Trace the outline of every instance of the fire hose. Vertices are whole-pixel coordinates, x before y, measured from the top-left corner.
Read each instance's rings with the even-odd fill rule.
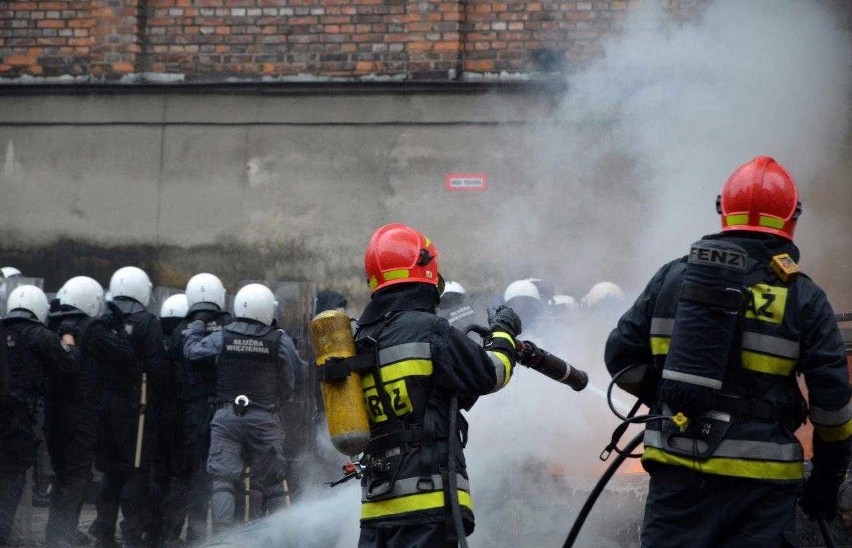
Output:
[[[636,364],[625,369],[614,375],[608,386],[607,393],[607,402],[611,410],[622,422],[614,431],[610,443],[601,454],[599,458],[603,461],[607,460],[613,450],[618,455],[605,471],[593,488],[575,520],[562,548],[571,548],[576,541],[582,527],[600,495],[623,462],[628,458],[638,458],[642,455],[632,453],[641,443],[645,432],[640,432],[622,448],[618,448],[617,444],[630,424],[639,424],[655,420],[672,420],[677,422],[678,417],[651,414],[645,415],[636,415],[643,401],[638,400],[626,416],[621,415],[614,406],[612,398],[612,390],[622,375],[644,364]],[[825,543],[826,548],[834,548],[834,543],[825,520],[823,516],[817,516],[816,520]]]

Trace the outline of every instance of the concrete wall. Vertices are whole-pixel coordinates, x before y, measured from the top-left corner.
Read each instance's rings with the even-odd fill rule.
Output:
[[[158,285],[180,286],[196,271],[212,271],[232,284],[241,279],[310,279],[366,298],[361,279],[363,249],[373,229],[388,221],[408,222],[426,231],[440,246],[444,275],[476,288],[498,290],[515,277],[535,275],[552,279],[559,290],[581,296],[593,282],[608,278],[635,290],[662,259],[681,255],[681,250],[654,249],[649,258],[637,257],[637,237],[648,216],[649,197],[638,183],[635,162],[611,149],[582,171],[583,155],[599,149],[606,123],[573,126],[564,120],[563,91],[537,87],[517,87],[512,89],[401,93],[373,89],[369,93],[271,94],[249,90],[203,93],[156,91],[123,94],[19,94],[0,97],[0,230],[4,262],[46,279],[50,290],[72,275],[87,273],[106,282],[113,269],[136,263],[152,272]],[[449,192],[443,186],[448,172],[487,172],[486,192]],[[717,228],[711,202],[721,182],[714,180],[701,190],[707,209],[687,232],[695,236]],[[849,267],[850,258],[837,254],[825,270],[815,262],[819,253],[810,252],[810,269],[820,268],[832,284],[836,266]],[[848,170],[842,162],[832,169]]]

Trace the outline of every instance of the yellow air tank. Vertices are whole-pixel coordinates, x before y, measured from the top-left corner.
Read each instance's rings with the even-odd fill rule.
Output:
[[[330,438],[337,450],[348,456],[357,455],[365,449],[370,437],[370,431],[366,408],[362,391],[361,373],[354,371],[342,379],[320,381]],[[355,356],[355,344],[351,330],[349,317],[343,312],[336,310],[329,310],[320,313],[311,322],[310,327],[317,367],[321,367],[331,358],[348,358]]]

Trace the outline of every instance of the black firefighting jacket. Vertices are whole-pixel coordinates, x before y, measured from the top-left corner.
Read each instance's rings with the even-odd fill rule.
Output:
[[[651,421],[645,431],[643,464],[650,470],[657,463],[681,466],[705,473],[791,483],[799,482],[803,476],[803,450],[793,432],[800,422],[795,416],[801,398],[796,375],[803,375],[809,392],[809,417],[814,425],[814,463],[836,473],[845,472],[849,460],[852,430],[852,409],[844,345],[825,293],[805,274],[785,283],[768,267],[773,256],[786,253],[798,262],[800,252],[793,243],[779,237],[737,231],[708,236],[704,239],[723,239],[744,247],[753,265],[747,277],[751,299],[742,321],[739,355],[728,367],[739,367],[733,378],[739,379],[736,387],[724,386],[723,392],[734,387],[738,398],[736,410],[723,409],[713,414],[716,419],[729,422],[722,440],[711,454],[696,458],[688,456],[688,447],[673,451],[663,420]],[[605,359],[608,370],[613,375],[633,364],[653,364],[661,371],[665,363],[686,264],[686,257],[665,264],[655,275],[630,309],[623,315],[607,341]],[[658,400],[653,411],[662,414],[674,411]]]
[[[471,409],[478,397],[498,390],[509,382],[515,359],[506,352],[488,352],[435,314],[437,295],[435,288],[426,284],[411,283],[394,286],[376,292],[359,320],[356,340],[361,354],[367,340],[376,340],[375,351],[386,398],[377,393],[375,374],[366,372],[362,377],[362,386],[371,426],[371,440],[366,451],[368,472],[362,481],[362,501],[361,518],[364,525],[394,525],[441,522],[444,518],[443,472],[450,457],[456,459],[458,495],[468,534],[473,528],[472,502],[461,442],[457,454],[448,455],[448,436],[455,435],[466,441],[466,422],[459,412],[457,420],[459,432],[449,432],[449,402],[452,395],[457,395],[460,409]],[[393,412],[388,413],[382,400],[389,402]]]

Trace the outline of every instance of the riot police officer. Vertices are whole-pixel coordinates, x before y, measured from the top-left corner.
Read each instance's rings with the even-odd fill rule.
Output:
[[[252,476],[264,494],[267,510],[273,511],[283,503],[283,491],[280,485],[284,479],[283,427],[279,411],[295,385],[295,369],[303,366],[290,337],[283,330],[273,327],[277,303],[271,290],[260,284],[249,284],[239,291],[234,299],[235,320],[221,330],[205,336],[204,325],[200,320],[190,323],[184,346],[184,356],[190,359],[217,358],[216,394],[214,402],[217,408],[211,426],[211,443],[207,469],[213,479],[212,507],[214,528],[221,529],[233,523],[236,504],[235,487],[245,467],[251,466]]]
[[[146,513],[146,479],[156,445],[159,410],[163,402],[162,391],[166,383],[163,365],[164,348],[161,328],[156,317],[146,309],[150,300],[152,285],[147,274],[137,267],[129,266],[118,269],[113,275],[109,284],[113,305],[120,311],[123,318],[123,328],[133,348],[133,357],[118,367],[102,362],[98,375],[103,392],[98,410],[98,447],[96,465],[104,475],[97,501],[97,517],[92,529],[99,543],[105,546],[114,544],[116,522],[120,505],[124,519],[123,536],[125,546],[141,546]]]
[[[181,424],[180,389],[179,352],[174,352],[171,346],[174,341],[173,334],[178,325],[185,319],[188,310],[186,294],[181,293],[169,296],[162,304],[160,311],[160,322],[164,340],[166,378],[170,381],[160,389],[162,404],[158,422],[157,455],[152,465],[149,486],[149,522],[146,528],[145,543],[149,546],[167,546],[179,544],[179,538],[186,515],[186,511],[178,485],[177,478],[180,468],[180,450],[182,433]]]
[[[83,276],[78,276],[67,281],[57,294],[58,309],[53,314],[57,332],[65,344],[76,345],[80,352],[80,368],[73,372],[54,370],[48,371],[47,425],[46,437],[51,460],[56,476],[56,484],[52,494],[46,530],[46,539],[48,547],[65,547],[87,542],[89,538],[76,530],[81,509],[92,474],[91,470],[96,439],[96,408],[98,400],[97,372],[106,368],[121,369],[134,358],[133,348],[124,335],[122,312],[112,304],[106,314],[98,318],[104,298],[103,289],[96,280]]]
[[[8,541],[13,520],[26,480],[25,471],[35,463],[37,442],[34,430],[36,399],[43,394],[48,369],[72,374],[78,366],[78,353],[73,346],[63,346],[58,337],[45,326],[49,307],[47,298],[40,288],[30,285],[22,285],[12,291],[7,302],[9,311],[2,323],[5,333],[0,343],[4,349],[8,378],[0,397],[0,546]]]
[[[215,393],[216,369],[215,356],[196,359],[183,355],[184,332],[190,323],[197,321],[202,323],[207,334],[221,330],[223,326],[229,323],[231,318],[225,309],[226,292],[221,280],[213,274],[201,273],[194,276],[188,281],[185,292],[187,299],[188,311],[186,319],[175,330],[170,345],[173,351],[180,352],[182,421],[184,445],[184,465],[175,488],[185,494],[188,524],[187,541],[196,542],[206,538],[207,522],[210,494],[210,477],[206,470],[206,465],[210,441],[210,424],[214,410],[212,404]]]

